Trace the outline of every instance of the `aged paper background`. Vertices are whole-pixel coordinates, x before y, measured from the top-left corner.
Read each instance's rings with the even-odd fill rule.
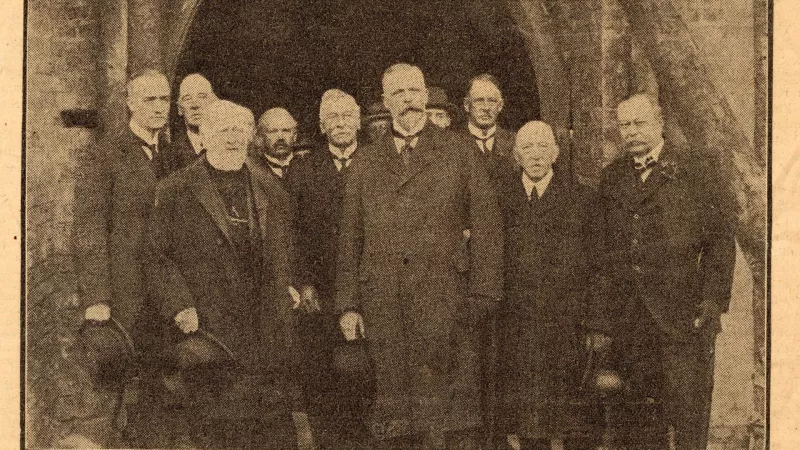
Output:
[[[800,14],[800,3],[795,0],[774,0],[774,7],[773,164],[772,168],[773,196],[771,390],[771,449],[800,449],[800,318],[797,256],[800,252],[800,215],[797,194],[800,189],[800,122],[796,111],[800,108],[800,31],[796,21]],[[0,6],[0,134],[0,185],[0,274],[0,298],[3,302],[0,332],[0,448],[13,448],[18,445],[20,432],[20,256],[21,132],[23,23],[23,3],[19,1],[5,1]]]

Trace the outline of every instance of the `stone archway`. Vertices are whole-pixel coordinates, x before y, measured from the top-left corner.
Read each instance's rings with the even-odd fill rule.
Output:
[[[448,69],[450,74],[436,73],[438,69],[425,52],[408,51],[408,42],[383,43],[385,48],[394,46],[394,57],[411,59],[433,73],[429,84],[443,84],[453,103],[459,105],[463,79],[481,71],[491,71],[512,85],[517,79],[531,86],[504,86],[509,104],[505,115],[511,126],[518,126],[525,120],[540,118],[554,125],[562,139],[567,139],[570,126],[569,86],[561,57],[548,22],[542,10],[524,1],[483,0],[469,3],[442,0],[397,6],[398,2],[366,2],[361,9],[351,7],[357,2],[336,2],[332,8],[315,14],[326,14],[326,29],[319,30],[320,23],[303,24],[318,27],[307,32],[318,36],[336,38],[336,27],[348,28],[347,14],[336,15],[348,6],[351,20],[355,11],[363,22],[357,26],[369,28],[369,24],[377,22],[376,15],[363,10],[370,9],[389,18],[384,24],[386,36],[391,34],[389,22],[415,24],[398,16],[398,12],[416,10],[432,25],[428,28],[417,27],[414,31],[426,33],[432,47],[440,46],[455,63]],[[237,33],[244,29],[257,30],[249,35],[261,33],[264,41],[255,43],[265,49],[269,44],[280,45],[280,34],[289,31],[293,20],[308,21],[308,15],[295,9],[303,9],[299,2],[271,2],[263,0],[260,10],[247,9],[246,2],[224,2],[224,6],[218,8],[216,0],[184,0],[172,12],[172,25],[165,40],[164,66],[170,76],[179,77],[192,70],[213,71],[215,63],[197,60],[191,53],[202,47],[202,31],[198,33],[198,27],[208,23],[209,14],[220,14],[214,25],[227,21],[239,28],[229,28],[228,32]],[[487,64],[474,63],[475,55],[468,55],[464,58],[453,57],[452,53],[464,52],[463,46],[473,44],[490,49],[490,53],[506,52],[502,57],[519,60],[507,66],[518,72],[505,74],[497,61]],[[456,14],[468,23],[469,32],[494,41],[488,43],[471,41],[464,28],[447,22],[448,17]],[[348,86],[362,103],[368,103],[377,94],[365,86]],[[241,86],[226,86],[221,91],[247,104],[247,95],[236,91],[249,89]],[[320,88],[326,83],[343,82],[311,69],[311,75],[320,79]],[[271,102],[263,98],[260,104],[251,99],[249,104],[257,114]],[[353,61],[343,58],[342,65],[353,65],[353,70],[364,70],[356,55]],[[381,36],[362,36],[362,46],[381,41]],[[262,15],[265,6],[271,6],[284,14]],[[438,33],[434,24],[450,28],[451,32]],[[372,73],[371,84],[376,86],[380,76]],[[524,54],[521,59],[519,54],[507,56],[513,50]],[[293,11],[291,3],[299,3]],[[260,55],[250,53],[253,60]],[[308,119],[314,116],[304,111]],[[284,85],[284,89],[297,88]]]

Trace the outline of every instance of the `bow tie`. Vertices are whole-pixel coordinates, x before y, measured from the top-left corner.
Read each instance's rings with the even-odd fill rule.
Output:
[[[647,156],[644,162],[640,162],[634,161],[633,167],[637,171],[641,173],[655,166],[659,162],[652,156]]]

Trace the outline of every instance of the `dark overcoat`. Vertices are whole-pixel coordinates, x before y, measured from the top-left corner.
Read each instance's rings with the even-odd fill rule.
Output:
[[[135,324],[140,323],[140,315],[147,302],[147,298],[143,267],[146,260],[146,231],[154,200],[156,181],[175,168],[174,159],[167,145],[160,145],[161,158],[150,161],[141,146],[145,144],[127,127],[120,133],[103,138],[87,152],[77,169],[75,192],[73,234],[74,258],[78,291],[84,307],[99,303],[111,305],[113,316],[136,337],[146,334],[146,330],[133,330]]]
[[[172,140],[171,147],[172,151],[175,155],[177,167],[181,168],[186,167],[199,158],[200,154],[196,152],[184,128],[184,130],[179,131],[177,137]],[[203,149],[200,153],[204,153]]]
[[[364,149],[352,168],[345,192],[337,267],[337,307],[342,311],[354,309],[362,312],[377,374],[377,397],[371,413],[372,432],[380,437],[427,432],[431,429],[464,429],[481,425],[479,361],[477,355],[479,337],[468,323],[482,310],[495,306],[502,290],[502,236],[499,209],[488,179],[472,148],[466,148],[462,137],[426,124],[411,155],[409,168],[405,170],[391,135]],[[465,223],[471,230],[470,257],[470,279],[466,289],[459,281],[457,263]]]
[[[505,433],[517,433],[527,438],[555,438],[574,430],[583,422],[577,400],[583,367],[584,352],[582,323],[586,310],[586,299],[594,254],[595,240],[591,229],[594,203],[591,189],[570,182],[557,171],[539,201],[530,204],[522,182],[520,169],[505,174],[499,187],[505,234],[505,270],[506,288],[499,328],[502,332],[499,370],[502,404],[500,425]]]
[[[289,295],[290,276],[288,241],[280,211],[272,191],[279,188],[272,180],[260,178],[256,172],[249,171],[252,199],[251,217],[257,217],[258,228],[250,231],[261,240],[260,265],[255,268],[257,293],[255,306],[250,309],[247,304],[248,295],[246,277],[233,242],[223,200],[210,177],[203,157],[159,184],[151,225],[152,262],[148,266],[148,279],[152,295],[158,301],[163,319],[172,323],[176,314],[185,308],[196,307],[201,327],[211,333],[231,349],[238,360],[257,365],[262,373],[275,373],[279,379],[293,369],[294,328],[291,299]],[[257,330],[258,336],[243,336],[242,329]],[[241,326],[249,320],[258,320],[254,327]]]
[[[699,305],[706,300],[717,304],[720,312],[728,311],[735,255],[733,228],[733,200],[721,178],[719,169],[710,158],[666,143],[657,164],[644,183],[640,182],[630,158],[620,158],[603,170],[599,188],[601,216],[602,276],[594,290],[591,326],[613,336],[618,324],[634,306],[631,302],[641,300],[662,332],[677,342],[691,340],[694,335],[693,320],[699,313]]]
[[[514,165],[512,154],[516,133],[497,126],[494,137],[494,144],[491,152],[487,154],[483,153],[477,144],[474,136],[470,132],[466,126],[460,130],[461,132],[469,142],[485,165],[487,173],[492,181],[493,185],[497,185],[504,174],[508,172],[509,165]]]

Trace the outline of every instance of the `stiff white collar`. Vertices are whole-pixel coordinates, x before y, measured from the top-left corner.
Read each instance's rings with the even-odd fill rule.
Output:
[[[159,130],[152,131],[143,127],[137,123],[132,120],[129,123],[129,127],[134,134],[141,139],[148,145],[158,145],[158,136]]]
[[[664,140],[662,139],[659,144],[654,147],[647,153],[642,155],[634,156],[633,159],[635,163],[640,164],[644,164],[647,160],[651,158],[657,162],[659,157],[663,149],[664,145]]]
[[[350,158],[355,151],[357,146],[357,142],[355,142],[343,150],[331,144],[327,145],[330,152],[335,158],[340,159]]]
[[[530,198],[535,185],[539,199],[544,193],[549,186],[554,174],[552,167],[543,178],[538,181],[531,179],[523,170],[522,175],[522,182],[524,187],[526,191],[527,196]]]
[[[495,125],[485,130],[474,125],[470,122],[468,122],[468,129],[471,134],[477,139],[486,139],[494,136],[496,132],[497,126]]]

